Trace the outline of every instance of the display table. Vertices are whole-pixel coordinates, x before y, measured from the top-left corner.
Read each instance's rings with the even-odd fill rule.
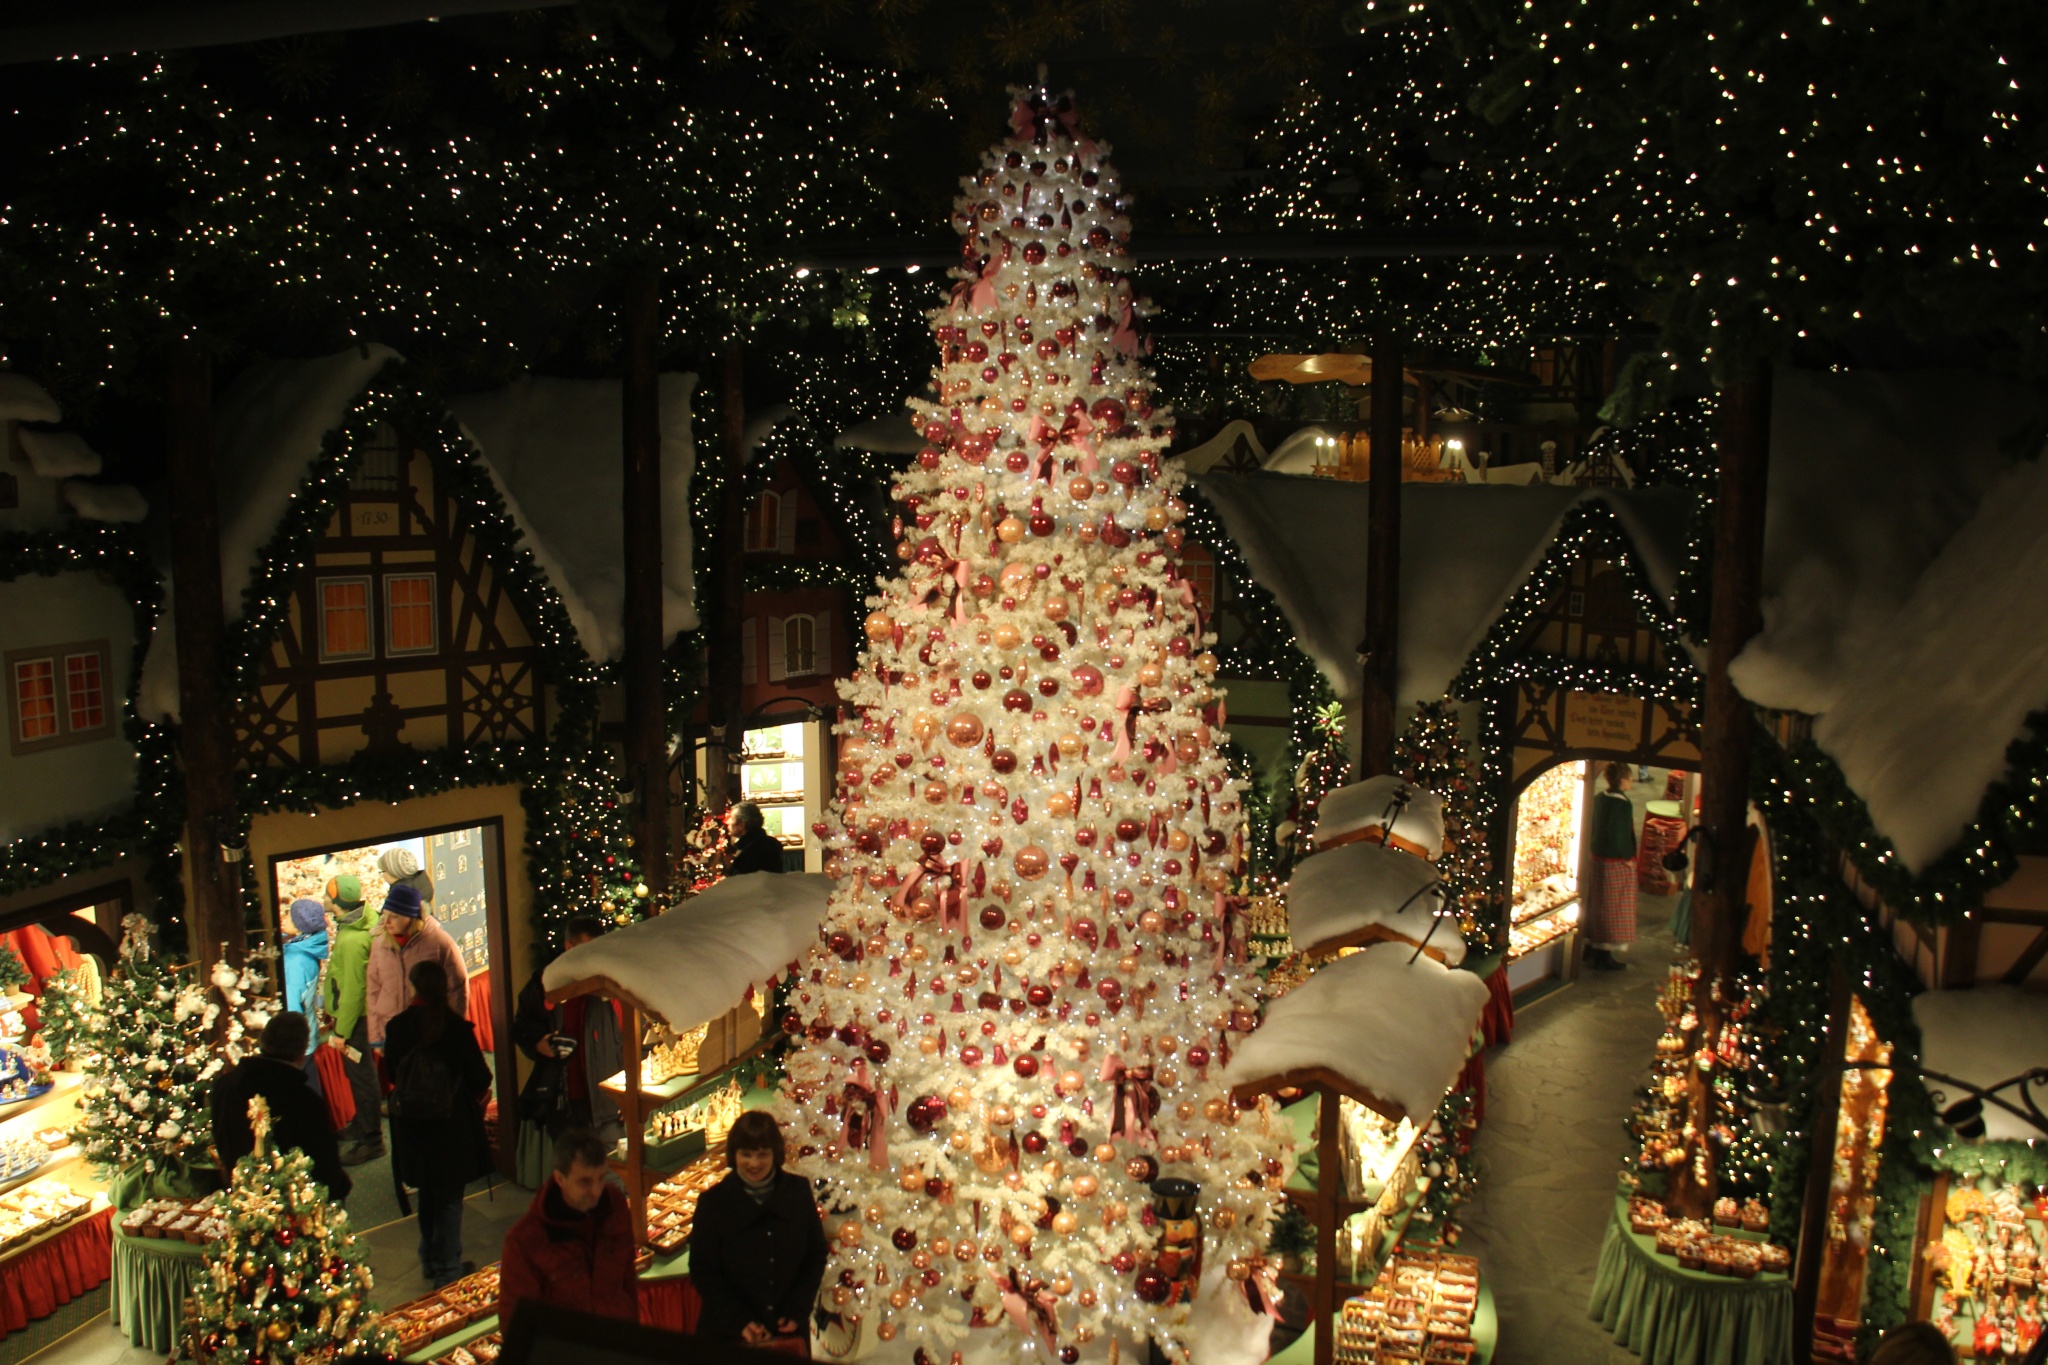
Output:
[[[104,1283],[108,1277],[108,1239],[114,1210],[105,1208],[77,1218],[9,1257],[0,1276],[0,1339],[20,1330]]]
[[[118,1226],[112,1226],[112,1271],[109,1306],[110,1323],[134,1345],[168,1355],[174,1350],[182,1329],[184,1299],[192,1292],[205,1271],[205,1247],[175,1239],[126,1236]]]
[[[688,1251],[654,1261],[639,1277],[639,1311],[641,1324],[682,1333],[694,1332],[701,1309],[701,1301],[690,1280],[688,1273]],[[500,1329],[501,1321],[496,1314],[476,1320],[459,1332],[439,1338],[403,1358],[407,1365],[427,1365],[473,1340]]]
[[[1617,1343],[1637,1353],[1647,1365],[1787,1365],[1791,1360],[1792,1286],[1786,1273],[1765,1273],[1746,1279],[1684,1269],[1671,1257],[1657,1255],[1653,1238],[1630,1230],[1625,1198],[1616,1197],[1614,1215],[1604,1239],[1588,1312],[1612,1333]]]

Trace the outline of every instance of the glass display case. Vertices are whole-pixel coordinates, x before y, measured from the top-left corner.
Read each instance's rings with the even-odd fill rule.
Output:
[[[1564,936],[1578,922],[1580,905],[1580,868],[1585,796],[1589,763],[1581,761],[1556,765],[1537,776],[1519,794],[1515,807],[1509,959],[1524,958]]]

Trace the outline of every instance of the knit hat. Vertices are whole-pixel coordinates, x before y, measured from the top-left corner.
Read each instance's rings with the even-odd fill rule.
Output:
[[[352,874],[341,874],[329,880],[325,889],[326,896],[344,916],[359,911],[363,906],[363,896],[360,880]]]
[[[422,901],[417,888],[407,883],[398,883],[390,887],[383,905],[384,912],[411,919],[419,919],[422,914]]]
[[[324,932],[326,927],[325,909],[319,901],[303,897],[294,900],[288,910],[293,926],[299,933],[307,935]]]
[[[378,865],[388,878],[394,881],[412,876],[420,871],[420,865],[416,856],[407,848],[397,847],[386,850],[379,858]]]

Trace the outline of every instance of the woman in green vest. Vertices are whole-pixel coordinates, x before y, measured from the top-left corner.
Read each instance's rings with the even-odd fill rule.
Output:
[[[1593,871],[1587,888],[1583,928],[1588,944],[1586,960],[1595,970],[1618,971],[1627,966],[1618,953],[1636,938],[1636,819],[1634,806],[1627,794],[1633,775],[1625,762],[1609,762],[1603,771],[1607,789],[1594,797],[1590,824]]]

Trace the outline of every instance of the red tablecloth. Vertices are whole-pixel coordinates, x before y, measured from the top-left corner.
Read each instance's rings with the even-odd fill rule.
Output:
[[[1484,1070],[1485,1054],[1482,1050],[1470,1056],[1453,1087],[1454,1092],[1469,1094],[1472,1099],[1472,1114],[1475,1122],[1484,1122],[1486,1106],[1486,1086]]]
[[[677,1332],[694,1333],[701,1313],[701,1299],[690,1278],[685,1275],[638,1281],[641,1322],[646,1325]]]
[[[479,1047],[488,1056],[494,1049],[494,1034],[490,972],[487,968],[468,979],[468,1017],[474,1028]]]
[[[110,1226],[114,1210],[107,1208],[79,1220],[39,1245],[6,1263],[0,1274],[0,1338],[17,1331],[103,1284],[110,1276],[112,1255]]]
[[[1511,1040],[1514,1027],[1514,1008],[1512,990],[1503,964],[1485,978],[1490,996],[1481,1016],[1481,1028],[1487,1047],[1503,1046]]]

